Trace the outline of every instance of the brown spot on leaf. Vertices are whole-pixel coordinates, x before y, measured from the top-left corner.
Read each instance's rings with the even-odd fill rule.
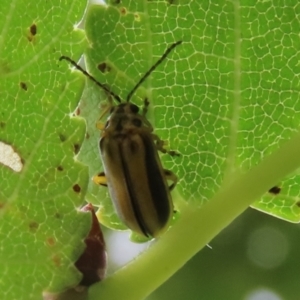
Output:
[[[59,138],[61,141],[62,142],[66,141],[66,136],[60,133],[59,136]]]
[[[277,186],[272,187],[270,190],[269,188],[269,193],[275,195],[279,194],[281,192],[281,188]]]
[[[56,242],[55,238],[51,237],[49,237],[49,239],[48,237],[46,241],[49,246],[53,247],[56,243]]]
[[[58,219],[62,219],[62,215],[58,212],[57,211],[54,215],[54,217]]]
[[[135,21],[139,21],[137,22],[141,21],[140,14],[136,13],[134,15]]]
[[[74,153],[77,154],[78,153],[80,149],[80,145],[78,144],[74,144]]]
[[[60,165],[58,166],[57,167],[58,172],[59,171],[63,171],[65,169]]]
[[[0,122],[0,128],[3,129],[5,128],[6,124],[5,122],[1,121]]]
[[[56,254],[52,256],[52,260],[55,266],[60,267],[61,265],[61,259],[59,255],[57,254]]]
[[[26,83],[22,82],[20,82],[20,86],[23,90],[27,91],[28,87],[27,87]]]
[[[37,26],[36,24],[32,24],[29,28],[29,32],[27,38],[29,42],[32,42],[37,33]]]
[[[127,11],[125,7],[121,7],[123,8],[120,8],[120,12],[122,15],[126,15],[127,13]]]
[[[30,27],[30,32],[32,36],[35,36],[37,33],[37,28],[36,24],[32,24]]]
[[[31,221],[29,224],[29,228],[31,232],[36,232],[39,227],[39,223],[35,222],[36,221]]]
[[[80,193],[81,189],[81,187],[77,184],[76,183],[73,187],[74,192],[79,193]]]
[[[98,69],[103,73],[107,73],[111,71],[111,67],[106,63],[105,62],[98,64]]]

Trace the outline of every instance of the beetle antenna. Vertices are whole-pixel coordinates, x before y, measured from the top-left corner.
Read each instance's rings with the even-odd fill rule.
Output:
[[[80,66],[74,61],[70,58],[66,56],[62,56],[58,59],[61,61],[61,60],[65,60],[72,64],[76,69],[80,71],[87,77],[92,81],[103,89],[116,99],[120,104],[121,102],[121,101],[120,97],[109,89],[103,84],[98,81],[91,75]]]
[[[138,88],[146,79],[157,67],[159,65],[163,62],[163,61],[174,48],[182,43],[182,41],[177,41],[170,46],[156,63],[146,72],[134,87],[127,96],[126,101],[129,102],[132,96]]]

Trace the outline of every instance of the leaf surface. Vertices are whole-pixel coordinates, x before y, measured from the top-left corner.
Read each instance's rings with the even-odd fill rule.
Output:
[[[87,168],[73,159],[79,149],[85,134],[85,123],[81,120],[75,119],[72,115],[78,103],[84,82],[82,78],[70,74],[68,65],[58,61],[61,55],[70,55],[76,59],[83,52],[86,41],[83,31],[75,28],[82,17],[86,3],[82,1],[31,1],[27,2],[14,0],[1,3],[0,18],[1,37],[0,42],[0,140],[4,147],[0,154],[1,158],[5,157],[5,149],[10,146],[21,163],[21,170],[15,170],[5,163],[0,164],[0,233],[1,239],[0,243],[1,279],[0,286],[2,299],[41,299],[43,290],[60,290],[81,280],[73,264],[85,247],[82,240],[89,230],[90,218],[76,210],[83,202],[83,196],[87,187]]]

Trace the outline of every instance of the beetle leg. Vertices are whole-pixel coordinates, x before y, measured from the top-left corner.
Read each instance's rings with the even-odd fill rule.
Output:
[[[105,186],[107,187],[107,179],[104,172],[100,172],[99,174],[93,177],[93,179],[92,179],[95,184]]]
[[[176,185],[178,180],[177,176],[172,172],[172,171],[164,169],[164,172],[167,180],[169,180],[173,182],[169,187],[170,192]]]
[[[165,142],[158,137],[157,135],[153,134],[152,135],[153,139],[155,140],[157,149],[163,153],[167,153],[172,156],[180,156],[180,154],[175,151],[165,149],[164,146]],[[146,115],[150,103],[147,97],[144,100],[144,106],[142,112],[142,116],[144,117],[144,121],[150,129],[152,132],[153,130],[153,128],[149,121],[147,120]]]
[[[168,150],[164,148],[165,142],[158,137],[157,135],[153,134],[152,135],[152,136],[155,142],[157,149],[163,153],[167,153],[172,156],[179,156],[181,155],[177,152],[173,150]]]

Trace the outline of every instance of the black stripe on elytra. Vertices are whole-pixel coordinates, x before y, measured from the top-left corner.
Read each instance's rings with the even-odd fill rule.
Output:
[[[131,175],[128,167],[123,156],[122,143],[119,143],[119,152],[121,155],[121,159],[122,167],[124,171],[124,175],[130,199],[133,211],[138,224],[141,230],[146,237],[149,237],[149,231],[146,227],[141,216],[140,204],[138,203],[140,202],[136,195],[134,191],[134,185],[136,184],[133,179],[132,181],[131,179]],[[137,152],[138,148],[138,144],[134,142],[131,142],[130,149],[130,151],[134,153]]]
[[[163,179],[159,163],[157,162],[156,149],[150,136],[146,135],[141,135],[143,140],[146,153],[145,160],[148,182],[149,190],[151,191],[151,195],[154,202],[155,207],[155,211],[159,212],[158,217],[161,225],[165,225],[169,219],[170,211],[170,207],[168,193],[164,178]]]

